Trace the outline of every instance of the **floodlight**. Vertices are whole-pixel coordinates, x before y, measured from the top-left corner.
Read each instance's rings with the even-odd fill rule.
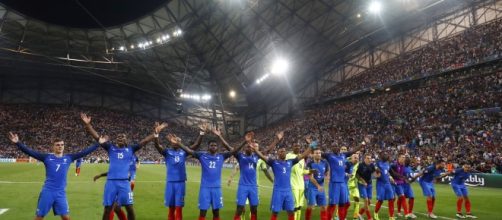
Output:
[[[380,13],[381,9],[382,9],[382,5],[381,2],[377,1],[372,1],[369,5],[369,9],[368,7],[369,12],[376,14]]]
[[[275,60],[272,65],[270,71],[273,74],[283,74],[287,72],[289,68],[289,64],[288,61],[282,58],[279,58]]]

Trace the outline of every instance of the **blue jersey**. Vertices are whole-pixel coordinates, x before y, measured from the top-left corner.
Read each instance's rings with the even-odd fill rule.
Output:
[[[239,185],[253,186],[257,186],[257,170],[256,172],[257,163],[259,159],[257,155],[253,153],[253,154],[249,155],[249,156],[243,153],[237,153],[235,156],[238,161],[240,170],[240,174]]]
[[[181,149],[175,149],[165,148],[162,154],[165,158],[166,170],[167,182],[178,182],[182,181],[182,182],[186,181],[187,177],[186,176],[186,168],[185,164],[186,158],[187,155],[185,151]]]
[[[44,163],[46,172],[46,179],[43,188],[50,190],[64,190],[67,184],[67,172],[71,163],[75,160],[83,157],[89,154],[98,148],[99,145],[94,145],[78,153],[74,154],[68,154],[58,157],[53,154],[46,154],[37,152],[30,149],[21,143],[17,143],[18,148],[25,153],[30,156]]]
[[[423,182],[432,183],[435,178],[438,177],[443,170],[441,169],[436,169],[436,168],[435,164],[433,164],[429,166],[422,172],[424,173],[422,177],[420,178],[419,182]]]
[[[380,177],[377,178],[377,183],[384,184],[389,184],[390,182],[390,173],[389,175],[390,166],[389,162],[378,161],[376,164],[377,169],[379,170],[381,174]]]
[[[108,152],[109,160],[110,160],[108,173],[107,178],[109,180],[129,180],[129,173],[131,162],[133,159],[134,153],[139,149],[139,145],[135,145],[123,147],[118,147],[111,143],[107,143],[102,147]]]
[[[322,157],[326,159],[330,167],[331,172],[331,176],[330,181],[332,182],[336,182],[341,183],[346,182],[345,175],[346,158],[345,154],[324,154],[326,153],[322,154]]]
[[[413,176],[413,172],[411,166],[405,166],[404,173],[406,178],[409,179],[413,177],[412,174]]]
[[[296,157],[295,159],[283,160],[278,160],[270,159],[266,162],[271,167],[274,174],[274,190],[284,191],[288,191],[290,192],[292,191],[291,184],[291,168],[300,161]]]
[[[469,172],[465,172],[463,168],[458,168],[453,171],[454,177],[451,182],[452,184],[461,185],[465,185],[465,181],[470,177],[470,173]]]
[[[131,172],[135,172],[137,169],[136,165],[138,161],[139,161],[137,157],[133,154],[130,163],[129,171]]]
[[[213,155],[209,153],[201,152],[195,152],[193,156],[200,161],[202,167],[201,186],[204,187],[221,187],[221,177],[222,169],[224,162],[232,154],[228,153],[222,153],[224,154],[218,153]]]
[[[324,182],[325,176],[329,170],[328,168],[329,164],[325,161],[327,160],[320,160],[319,163],[314,162],[316,161],[311,161],[307,164],[307,168],[310,170],[315,170],[315,172],[313,176],[320,186],[323,186]],[[316,188],[314,184],[309,184],[309,188]]]

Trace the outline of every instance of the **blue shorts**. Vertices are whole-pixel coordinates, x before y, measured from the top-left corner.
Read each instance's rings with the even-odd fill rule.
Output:
[[[431,183],[427,182],[419,182],[420,185],[422,189],[423,193],[424,196],[429,197],[435,197],[435,190],[434,185],[431,181]]]
[[[273,191],[271,205],[271,211],[274,212],[279,212],[283,210],[288,211],[294,211],[295,206],[294,208],[295,201],[291,190],[282,191],[273,189]]]
[[[240,206],[245,206],[246,204],[246,200],[250,200],[249,201],[250,206],[258,206],[259,204],[258,191],[258,187],[256,186],[250,186],[240,185],[238,186],[237,195],[237,205]]]
[[[307,199],[309,207],[310,206],[316,206],[314,205],[321,206],[326,206],[327,201],[326,200],[326,196],[324,191],[322,192],[321,192],[317,190],[319,189],[310,187],[305,191],[308,191],[307,195],[308,195]]]
[[[105,186],[103,204],[105,206],[112,206],[114,202],[116,202],[121,205],[132,205],[133,203],[133,193],[131,190],[130,182],[127,180],[107,180]]]
[[[360,198],[365,199],[372,199],[372,185],[371,183],[366,186],[365,186],[362,184],[358,184],[359,194],[360,194]]]
[[[389,183],[385,184],[381,184],[377,182],[376,186],[377,200],[380,201],[387,200],[395,199],[394,190],[391,184]]]
[[[391,185],[393,186],[395,193],[398,197],[404,195],[404,184],[395,184]]]
[[[223,200],[221,187],[202,187],[201,185],[199,195],[199,204],[198,206],[200,210],[208,210],[211,205],[213,210],[222,208],[223,206]]]
[[[347,183],[343,182],[330,182],[329,189],[329,205],[340,205],[349,203],[349,193]]]
[[[42,189],[39,195],[36,213],[36,216],[41,217],[45,217],[52,207],[54,215],[59,215],[63,216],[69,214],[69,208],[67,200],[65,190],[56,191],[52,191],[47,189]]]
[[[81,167],[81,163],[76,163],[76,168],[80,168]]]
[[[130,176],[129,180],[131,181],[135,181],[136,177],[136,171],[129,171]]]
[[[452,183],[451,185],[453,190],[457,197],[466,197],[468,196],[468,192],[467,188],[463,183],[462,185],[454,184]]]
[[[170,207],[175,206],[180,207],[184,207],[184,199],[186,192],[185,185],[186,187],[186,182],[184,181],[181,181],[177,182],[166,182],[165,195],[164,199],[164,203],[166,207]]]
[[[408,198],[414,198],[414,193],[412,188],[410,184],[406,183],[404,185],[403,183],[403,188],[405,197]]]

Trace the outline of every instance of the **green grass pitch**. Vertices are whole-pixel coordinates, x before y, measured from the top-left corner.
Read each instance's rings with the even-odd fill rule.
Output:
[[[33,219],[36,206],[37,199],[45,177],[43,164],[0,164],[0,209],[10,209],[0,216],[1,220]],[[74,219],[100,219],[102,212],[102,197],[105,179],[101,179],[94,183],[91,178],[98,173],[107,171],[108,164],[83,164],[80,177],[74,176],[74,164],[68,175],[67,193],[70,207],[70,216]],[[134,203],[137,219],[141,220],[162,219],[167,219],[167,209],[163,205],[166,169],[164,165],[143,165],[138,169],[134,197]],[[500,203],[502,199],[502,189],[484,188],[474,188],[470,187],[470,195],[473,205],[473,212],[481,219],[500,219],[502,212]],[[187,167],[188,177],[186,199],[184,211],[184,219],[192,220],[198,217],[198,211],[197,207],[200,176],[200,167]],[[446,219],[455,219],[456,207],[456,198],[448,185],[436,185],[437,195],[435,214]],[[231,169],[224,169],[222,178],[224,199],[224,208],[220,211],[221,219],[228,220],[233,219],[233,214],[235,210],[235,201],[238,176],[230,187],[226,185]],[[271,185],[262,174],[260,178],[260,184],[265,185],[260,190],[259,219],[265,220],[270,218],[269,204],[272,191]],[[425,213],[426,205],[418,184],[414,184],[416,199],[414,212]],[[381,209],[380,219],[387,219],[387,209]],[[319,213],[317,208],[314,212],[313,219],[319,219]],[[45,219],[60,219],[55,217],[51,213]],[[286,219],[285,213],[281,213],[278,219]],[[420,219],[426,219],[424,215],[417,214]],[[352,205],[348,217],[352,216]],[[210,212],[207,219],[212,219]]]

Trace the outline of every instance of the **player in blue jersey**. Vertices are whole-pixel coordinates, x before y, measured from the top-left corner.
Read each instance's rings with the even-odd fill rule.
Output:
[[[129,181],[129,175],[130,161],[132,160],[133,154],[139,150],[148,143],[155,139],[154,133],[168,126],[164,123],[154,128],[154,132],[136,144],[129,145],[127,142],[127,137],[125,133],[118,134],[115,143],[107,142],[101,145],[107,152],[110,161],[107,179],[105,186],[103,203],[104,207],[103,220],[108,220],[113,205],[115,201],[126,208],[128,220],[134,220],[135,216],[133,206],[133,195]],[[87,131],[94,139],[98,139],[99,135],[98,134],[91,125],[91,119],[92,118],[81,112],[81,118]]]
[[[169,144],[169,147],[164,148],[164,147],[160,145],[160,141],[158,137],[159,133],[156,131],[155,147],[160,154],[164,156],[166,167],[166,182],[164,200],[164,206],[169,207],[168,216],[168,220],[182,220],[183,218],[182,210],[184,205],[186,190],[186,168],[185,164],[187,155],[186,152],[177,145]],[[207,124],[204,124],[199,127],[200,131],[199,135],[195,143],[189,148],[193,149],[199,146],[207,128]]]
[[[444,175],[452,175],[454,176],[451,182],[451,186],[453,190],[457,197],[457,212],[456,217],[461,219],[468,218],[474,219],[478,218],[471,213],[471,204],[470,200],[468,196],[468,191],[465,182],[470,176],[472,172],[471,166],[466,163],[459,167]],[[466,216],[462,214],[462,204],[465,201]]]
[[[310,154],[312,146],[308,147],[302,154],[293,159],[286,160],[286,147],[280,146],[277,152],[278,158],[276,159],[272,159],[262,154],[255,143],[251,146],[255,153],[271,167],[274,174],[274,184],[271,205],[271,212],[272,210],[271,220],[277,220],[278,213],[283,210],[287,211],[288,216],[288,220],[294,220],[294,201],[291,184],[291,168],[301,160],[305,158]],[[312,144],[312,139],[309,137],[306,138],[308,144]]]
[[[382,205],[384,200],[388,200],[389,216],[389,220],[394,220],[394,205],[395,193],[392,185],[390,183],[395,184],[394,179],[390,175],[390,169],[389,156],[385,153],[380,153],[380,160],[376,164],[376,169],[375,176],[377,180],[376,184],[377,200],[374,213],[374,219],[379,220],[378,213]]]
[[[48,154],[35,151],[20,143],[18,135],[11,132],[9,134],[9,138],[12,143],[16,144],[19,149],[26,154],[44,163],[46,171],[46,179],[39,196],[38,201],[35,220],[40,220],[44,218],[52,208],[54,215],[59,215],[64,220],[69,220],[69,208],[65,190],[67,183],[67,175],[69,167],[74,160],[81,158],[91,153],[97,149],[99,145],[96,144],[80,152],[73,154],[63,154],[64,150],[64,141],[60,139],[55,139],[53,142],[52,153]],[[99,136],[98,141],[101,145],[106,142],[107,138]]]
[[[220,131],[214,128],[213,133],[219,137],[220,141],[222,141],[225,148],[229,149],[229,151],[222,153],[217,153],[218,149],[218,143],[214,140],[208,140],[208,152],[195,151],[185,146],[181,143],[181,139],[172,134],[168,134],[168,139],[172,145],[177,145],[187,153],[200,161],[202,169],[201,182],[199,194],[199,220],[205,220],[207,211],[212,206],[213,220],[220,220],[219,211],[223,206],[223,197],[221,187],[221,174],[224,162],[228,158],[240,150],[245,145],[242,145],[238,148],[234,149],[228,145],[222,136]]]
[[[433,219],[437,219],[437,216],[433,214],[433,211],[435,203],[436,195],[434,185],[434,180],[439,177],[440,177],[442,172],[444,172],[445,163],[443,159],[438,159],[431,165],[427,167],[422,171],[413,177],[412,181],[420,177],[419,182],[423,192],[423,194],[427,199],[427,203],[428,217]]]
[[[325,178],[329,173],[329,165],[326,160],[321,158],[322,152],[319,148],[313,151],[313,160],[307,163],[307,169],[311,170],[310,179],[310,183],[307,188],[307,200],[308,204],[306,212],[306,220],[311,220],[312,210],[314,206],[320,207],[320,220],[328,220],[327,215],[326,204],[327,206],[326,196],[324,190],[324,184]]]
[[[330,166],[331,175],[330,179],[329,190],[328,214],[328,219],[332,218],[337,205],[339,206],[338,210],[338,214],[340,219],[345,219],[348,209],[350,205],[349,198],[349,193],[347,183],[345,180],[346,176],[345,167],[347,160],[345,159],[361,149],[370,141],[370,137],[365,137],[365,141],[360,145],[353,151],[349,152],[345,146],[341,148],[337,146],[332,146],[333,153],[323,153],[322,156],[327,161]]]
[[[113,220],[116,213],[119,220],[127,220],[127,218],[125,214],[121,209],[121,205],[117,203],[117,201],[116,200],[112,206],[112,210],[113,210],[110,214],[109,220]],[[131,191],[135,190],[134,189],[132,182],[135,177],[135,174],[136,170],[132,167],[134,166],[130,165],[129,172],[129,180],[131,183]],[[106,177],[108,175],[108,171],[97,175],[93,177],[94,182],[100,178],[102,177]],[[135,155],[132,156],[130,164],[135,164],[135,169],[136,167],[136,163],[139,163],[139,161]]]
[[[83,158],[80,158],[76,160],[75,165],[76,165],[75,176],[79,176],[80,175],[81,165],[83,161]]]
[[[252,144],[254,136],[254,132],[250,132],[245,135],[245,144],[249,146],[245,149],[245,153],[241,153],[236,151],[233,156],[237,159],[240,170],[240,175],[238,188],[237,193],[237,206],[236,211],[234,216],[234,220],[241,220],[241,216],[245,209],[246,201],[249,201],[250,210],[251,214],[251,220],[257,220],[257,209],[259,202],[258,194],[257,173],[257,166],[259,159],[257,155],[253,153],[253,151],[249,144]]]
[[[409,185],[408,178],[406,172],[406,157],[404,154],[400,154],[397,161],[391,165],[390,174],[394,178],[395,184],[393,185],[395,194],[398,196],[397,202],[398,212],[398,216],[402,217],[400,212],[403,208],[404,216],[406,218],[416,218],[416,216],[412,215],[410,210],[408,209],[408,205],[406,202],[407,188],[406,186],[407,184],[409,189]]]
[[[375,171],[375,166],[372,162],[372,158],[371,154],[366,154],[364,157],[363,163],[360,163],[356,172],[357,175],[361,177],[360,182],[359,180],[358,186],[360,198],[364,200],[364,206],[359,211],[359,215],[361,219],[363,214],[366,214],[368,220],[372,220],[370,211],[370,207],[372,196],[372,176]]]
[[[413,173],[412,169],[411,158],[407,157],[405,158],[404,175],[407,181],[404,182],[402,186],[403,188],[405,200],[404,199],[403,203],[406,203],[406,199],[408,199],[407,207],[410,218],[414,219],[418,217],[417,216],[413,214],[414,200],[414,193],[410,182],[412,178]],[[400,213],[399,204],[398,206],[398,213]]]

